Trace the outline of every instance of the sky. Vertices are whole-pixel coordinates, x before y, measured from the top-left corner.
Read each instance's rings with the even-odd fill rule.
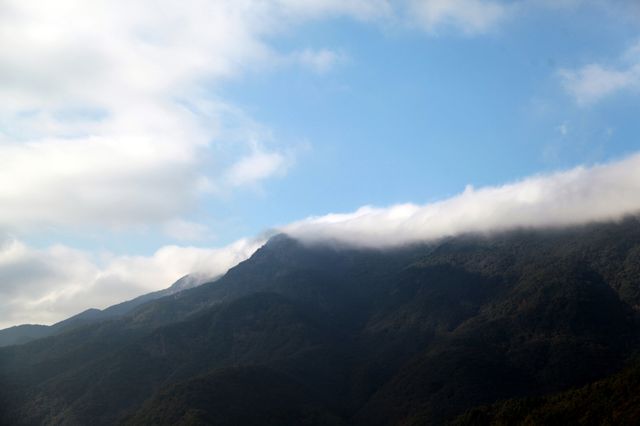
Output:
[[[331,239],[358,246],[388,247],[468,232],[487,232],[515,227],[560,226],[617,218],[640,210],[640,108],[640,6],[634,0],[186,0],[180,1],[61,0],[51,3],[28,0],[0,0],[0,328],[23,323],[51,324],[90,307],[101,308],[167,286],[188,272],[215,277],[249,256],[274,232],[284,231],[308,241]]]

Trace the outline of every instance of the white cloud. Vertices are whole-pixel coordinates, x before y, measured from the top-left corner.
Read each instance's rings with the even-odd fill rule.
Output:
[[[599,64],[590,64],[576,71],[564,70],[560,73],[563,79],[567,90],[576,100],[579,104],[586,105],[594,103],[612,94],[621,92],[627,89],[637,91],[640,87],[640,64],[624,69],[608,69]]]
[[[483,33],[491,30],[511,13],[508,6],[503,2],[488,0],[409,0],[408,12],[418,25],[428,32],[436,32],[443,28],[452,28],[468,34],[474,34]]]
[[[268,153],[258,150],[235,164],[227,171],[226,178],[230,185],[234,186],[241,186],[253,184],[263,179],[267,176],[270,176],[278,174],[282,175],[286,171],[289,162],[285,156],[279,153]]]
[[[44,249],[34,249],[12,238],[0,246],[0,310],[0,328],[23,323],[53,323],[91,307],[102,308],[153,291],[167,287],[185,274],[192,273],[205,277],[219,276],[238,263],[247,258],[264,242],[259,239],[242,239],[228,246],[216,249],[207,249],[192,247],[166,246],[161,248],[151,256],[103,256],[102,260],[88,253],[59,245]]]
[[[392,247],[414,242],[434,240],[464,233],[481,233],[505,230],[521,227],[554,227],[620,219],[623,215],[640,213],[640,153],[618,162],[586,168],[580,167],[564,172],[549,175],[537,176],[504,186],[476,189],[469,187],[461,194],[446,200],[426,205],[404,204],[385,208],[363,207],[352,213],[314,217],[282,227],[283,231],[304,241],[336,241],[355,246],[376,247]]]
[[[0,229],[27,231],[47,227],[108,226],[117,227],[166,222],[178,218],[200,200],[203,188],[220,193],[225,185],[252,184],[283,172],[284,154],[266,145],[256,154],[250,141],[235,141],[248,147],[225,151],[216,149],[233,109],[215,96],[215,89],[225,80],[250,72],[290,54],[276,51],[265,41],[310,20],[342,15],[362,20],[377,20],[391,11],[386,1],[355,0],[298,2],[289,0],[212,2],[204,0],[170,1],[62,0],[51,3],[28,0],[9,0],[2,2],[0,17],[0,180]],[[309,49],[297,54],[300,61],[317,72],[328,71],[339,58],[332,51]]]
[[[611,66],[595,63],[589,64],[576,70],[563,69],[559,72],[565,88],[578,104],[583,106],[593,104],[609,96],[626,91],[636,92],[640,91],[640,42],[628,49],[623,56],[619,66]]]

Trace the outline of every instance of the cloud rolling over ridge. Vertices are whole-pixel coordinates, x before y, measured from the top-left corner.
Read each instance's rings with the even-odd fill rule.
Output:
[[[338,243],[354,247],[389,248],[469,233],[487,233],[519,228],[561,227],[599,221],[617,220],[640,211],[640,152],[616,162],[588,167],[578,167],[567,171],[530,177],[517,182],[499,186],[474,189],[470,186],[456,196],[426,205],[402,204],[381,208],[366,206],[351,213],[333,214],[308,218],[275,229],[307,243]],[[243,239],[222,248],[204,248],[169,246],[162,247],[150,256],[112,256],[102,259],[97,255],[58,245],[47,249],[35,249],[15,240],[6,241],[0,248],[0,277],[4,283],[0,290],[1,327],[27,322],[53,323],[90,307],[101,308],[144,293],[164,288],[187,272],[211,276],[222,274],[250,256],[264,243],[264,236],[253,239]]]
[[[517,182],[500,186],[475,189],[469,186],[460,194],[445,200],[424,205],[402,204],[384,208],[365,206],[352,213],[327,215],[309,218],[283,227],[282,231],[298,239],[308,242],[335,241],[355,246],[370,247],[389,247],[469,233],[482,233],[520,228],[554,227],[585,224],[589,222],[615,220],[640,211],[640,153],[619,161],[591,167],[578,167],[564,172],[530,177]]]

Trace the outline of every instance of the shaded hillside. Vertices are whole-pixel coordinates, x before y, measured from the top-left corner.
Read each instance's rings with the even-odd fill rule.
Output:
[[[608,372],[621,361],[619,354],[629,350],[635,343],[635,331],[630,311],[618,299],[614,292],[596,276],[584,271],[582,266],[563,271],[556,265],[551,265],[544,271],[541,265],[533,278],[521,277],[518,285],[505,293],[502,298],[484,306],[479,314],[469,319],[398,371],[391,381],[382,386],[359,413],[363,424],[385,424],[399,422],[409,417],[418,424],[436,419],[443,420],[470,405],[517,395],[545,393],[593,380]]]
[[[140,424],[158,421],[154,414],[161,406],[167,417],[188,425],[214,421],[222,425],[237,420],[240,394],[253,399],[270,414],[270,395],[258,385],[264,377],[274,374],[274,392],[301,394],[281,409],[295,419],[302,416],[313,424],[442,424],[473,407],[505,399],[548,394],[592,382],[615,372],[638,347],[637,307],[639,303],[640,222],[630,218],[625,222],[551,231],[517,231],[488,237],[468,236],[393,250],[362,250],[331,245],[307,246],[282,235],[274,238],[252,256],[217,281],[146,303],[124,316],[94,323],[56,336],[0,350],[0,378],[9,390],[3,397],[12,424],[111,424],[126,420]],[[215,388],[228,389],[223,399]]]
[[[151,400],[133,417],[126,421],[126,425],[186,425],[213,424],[223,426],[243,425],[248,426],[280,426],[345,425],[344,421],[332,414],[314,399],[313,392],[303,386],[294,379],[285,375],[263,367],[234,367],[208,374],[171,387]]]
[[[637,359],[632,365],[612,377],[595,382],[581,388],[543,397],[511,400],[484,407],[474,409],[457,419],[453,424],[457,426],[472,426],[532,425],[551,424],[594,425],[628,425],[637,424],[640,420],[640,363]]]

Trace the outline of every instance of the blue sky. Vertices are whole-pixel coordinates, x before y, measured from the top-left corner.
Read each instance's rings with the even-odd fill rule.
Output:
[[[560,10],[535,10],[482,35],[467,35],[454,32],[434,35],[405,28],[382,29],[347,20],[328,21],[306,26],[276,43],[291,50],[309,46],[327,46],[345,53],[348,59],[321,75],[298,69],[247,76],[224,86],[221,93],[262,123],[268,123],[276,138],[292,143],[308,144],[308,150],[301,150],[287,176],[265,184],[263,197],[247,192],[234,197],[233,202],[212,202],[211,209],[247,219],[236,225],[245,233],[254,233],[266,227],[317,214],[353,210],[365,204],[384,205],[406,202],[424,203],[450,196],[463,190],[468,183],[477,186],[500,184],[534,174],[619,158],[636,150],[640,123],[636,116],[637,98],[622,93],[588,106],[579,105],[564,89],[559,69],[577,68],[593,62],[616,62],[618,56],[638,40],[638,24],[615,17],[605,20],[597,7]],[[233,240],[235,229],[218,231]]]
[[[0,174],[0,202],[5,207],[0,216],[0,294],[7,302],[0,306],[0,326],[23,322],[52,322],[89,306],[101,306],[169,285],[171,280],[196,269],[219,274],[255,249],[263,231],[315,216],[356,211],[363,206],[425,205],[454,197],[468,188],[498,187],[534,176],[626,159],[638,150],[640,91],[640,8],[632,1],[566,0],[562,1],[434,0],[335,0],[243,2],[138,3],[64,0],[54,8],[29,1],[9,1],[0,18],[0,24],[13,30],[1,35],[0,72]]]

